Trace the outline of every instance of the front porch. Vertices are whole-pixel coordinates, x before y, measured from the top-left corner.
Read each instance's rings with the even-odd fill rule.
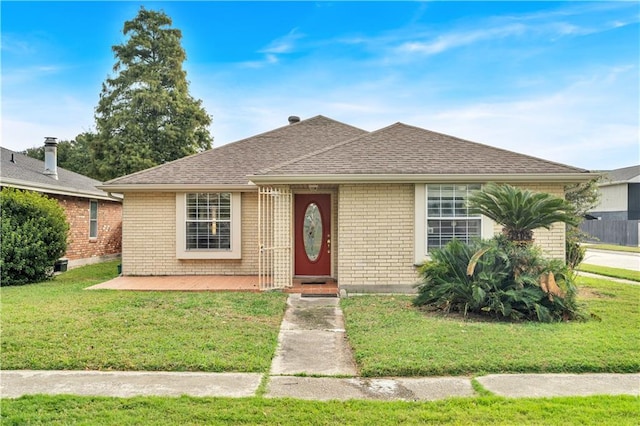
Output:
[[[255,275],[232,276],[228,275],[191,275],[187,276],[120,276],[108,281],[87,288],[87,290],[98,290],[102,289],[132,291],[198,291],[202,292],[209,291],[213,292],[228,291],[260,292],[259,277]],[[295,293],[304,295],[329,296],[339,296],[339,288],[336,280],[329,280],[325,283],[304,283],[303,280],[294,279],[292,287],[281,289],[286,293]]]

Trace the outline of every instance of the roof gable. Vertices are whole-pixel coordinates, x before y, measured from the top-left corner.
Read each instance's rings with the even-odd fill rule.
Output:
[[[320,115],[315,117],[292,124],[229,144],[129,175],[111,180],[105,185],[139,185],[174,184],[245,185],[249,183],[247,176],[291,158],[296,158],[314,151],[367,133],[367,131],[336,121]]]
[[[114,199],[105,192],[96,188],[101,182],[63,168],[57,167],[58,180],[44,173],[44,162],[5,148],[1,148],[0,163],[0,185],[9,186],[49,193],[63,194],[93,198],[103,198]]]
[[[336,144],[273,167],[261,170],[257,175],[271,176],[302,175],[368,175],[393,174],[398,175],[427,174],[431,175],[502,174],[534,174],[585,173],[585,170],[537,158],[400,123],[396,123],[383,129]]]

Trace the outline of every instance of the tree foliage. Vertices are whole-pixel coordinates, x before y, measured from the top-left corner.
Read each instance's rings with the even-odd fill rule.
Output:
[[[185,72],[182,67],[186,55],[181,45],[181,31],[171,27],[172,21],[166,14],[141,8],[134,19],[124,23],[123,33],[127,39],[123,44],[112,46],[116,62],[113,68],[114,76],[107,78],[103,85],[95,115],[97,133],[91,145],[96,178],[106,180],[167,162],[210,148],[212,140],[208,130],[211,120],[199,101],[190,96]]]
[[[598,205],[601,195],[598,185],[602,178],[598,177],[587,182],[575,183],[565,185],[565,199],[572,204],[576,215],[579,219],[579,223],[583,221],[589,211]],[[571,268],[575,269],[583,261],[586,254],[586,248],[580,244],[591,236],[579,229],[578,224],[567,224],[565,243],[566,262]]]
[[[601,195],[598,186],[598,184],[602,178],[598,177],[587,182],[576,183],[565,185],[565,199],[574,206],[575,213],[580,217],[584,217],[591,210],[598,205]]]
[[[476,192],[469,197],[468,204],[471,209],[488,217],[503,226],[503,232],[509,240],[530,245],[533,241],[533,230],[537,228],[544,228],[549,229],[555,222],[561,222],[576,226],[579,220],[572,205],[563,199],[544,193],[535,193],[529,190],[520,189],[507,184],[498,185],[491,182],[481,190]]]
[[[54,263],[65,254],[67,243],[67,236],[69,228],[64,211],[56,201],[35,192],[18,190],[4,187],[1,191],[1,236],[2,240],[1,249],[2,256],[0,261],[1,277],[1,285],[18,285],[45,280],[52,274]]]

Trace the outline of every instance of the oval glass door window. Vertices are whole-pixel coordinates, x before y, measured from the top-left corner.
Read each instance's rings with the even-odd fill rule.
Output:
[[[322,244],[323,229],[322,228],[322,218],[318,206],[314,203],[309,203],[305,212],[303,228],[303,238],[305,251],[308,258],[311,262],[315,262],[319,256]]]

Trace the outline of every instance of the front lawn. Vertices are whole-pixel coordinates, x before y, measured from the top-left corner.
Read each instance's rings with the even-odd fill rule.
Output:
[[[588,249],[592,249],[612,251],[616,251],[636,253],[640,253],[640,247],[626,246],[615,245],[609,244],[586,244],[583,246]]]
[[[268,372],[276,346],[279,328],[286,305],[286,294],[274,293],[140,292],[83,289],[116,276],[116,261],[71,270],[47,282],[17,287],[4,287],[0,289],[2,338],[0,360],[3,369],[104,370],[198,371],[219,372]]]
[[[327,402],[286,399],[248,398],[236,399],[214,398],[164,398],[140,397],[123,399],[98,397],[55,396],[27,396],[14,400],[2,399],[1,419],[3,425],[58,425],[79,424],[102,425],[138,425],[142,424],[165,425],[238,424],[291,425],[388,425],[411,424],[502,425],[637,425],[638,398],[629,396],[568,397],[547,399],[539,398],[511,399],[496,397],[457,398],[431,402],[388,402],[353,400],[344,402],[336,401]]]
[[[578,268],[580,271],[587,272],[610,277],[630,280],[635,281],[640,281],[640,271],[637,271],[625,269],[594,265],[587,264],[581,263]]]
[[[273,356],[287,295],[279,293],[134,292],[83,289],[116,275],[116,264],[111,262],[72,270],[49,282],[19,287],[0,288],[2,335],[0,361],[3,369],[36,369],[267,372]],[[640,321],[640,287],[600,279],[580,278],[580,299],[595,318],[585,322],[557,323],[511,323],[462,318],[426,312],[411,306],[411,296],[359,296],[341,300],[348,336],[363,376],[406,376],[457,375],[510,372],[640,372],[640,331],[637,326]]]
[[[513,372],[552,372],[556,373],[607,372],[627,373],[640,371],[640,327],[640,287],[601,279],[579,278],[580,293],[579,300],[587,305],[586,310],[597,318],[584,322],[556,323],[510,323],[479,319],[463,319],[458,315],[446,315],[426,312],[412,306],[412,296],[356,296],[340,300],[344,312],[348,337],[354,350],[357,363],[363,376],[410,376],[455,375]]]

